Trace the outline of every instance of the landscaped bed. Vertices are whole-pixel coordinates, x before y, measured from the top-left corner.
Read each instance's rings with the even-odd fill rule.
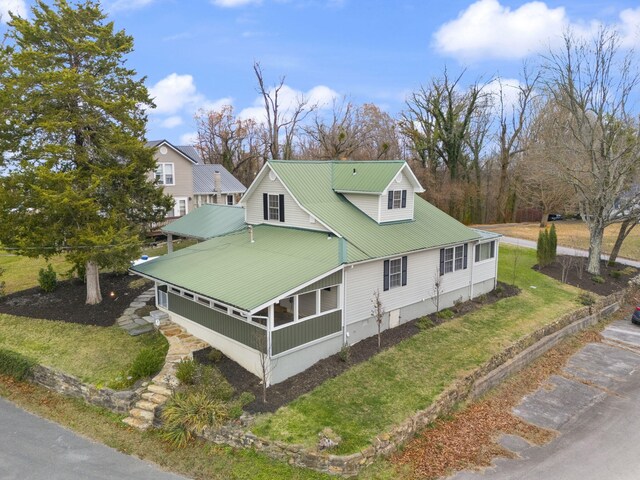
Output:
[[[578,299],[579,289],[560,283],[531,269],[536,262],[534,251],[501,246],[500,253],[499,278],[505,282],[514,282],[523,290],[519,296],[505,299],[465,316],[424,331],[334,378],[274,413],[259,419],[253,430],[259,436],[312,446],[316,444],[319,432],[328,427],[343,439],[334,453],[352,453],[366,447],[375,436],[382,434],[417,411],[426,408],[451,382],[481,365],[493,355],[524,336],[579,306]]]

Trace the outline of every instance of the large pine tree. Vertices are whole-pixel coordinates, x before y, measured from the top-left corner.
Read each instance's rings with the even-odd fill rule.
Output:
[[[28,19],[11,16],[7,36],[0,59],[0,98],[0,150],[4,167],[0,181],[0,242],[6,246],[17,248],[19,253],[34,257],[65,253],[78,272],[86,274],[88,304],[100,303],[99,268],[121,268],[138,255],[145,226],[162,218],[171,201],[151,180],[150,172],[154,169],[153,151],[145,146],[146,109],[153,106],[142,78],[133,70],[125,66],[126,56],[133,50],[133,39],[122,31],[115,31],[113,23],[108,21],[97,2],[70,3],[66,0],[56,0],[50,5],[37,0]]]

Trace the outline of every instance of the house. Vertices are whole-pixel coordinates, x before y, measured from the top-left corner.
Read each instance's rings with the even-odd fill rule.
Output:
[[[155,281],[158,308],[168,313],[174,321],[220,350],[248,370],[261,377],[261,361],[266,359],[269,383],[275,384],[304,370],[317,361],[340,351],[343,346],[377,334],[377,324],[372,317],[372,296],[378,291],[385,311],[383,329],[391,328],[436,310],[436,302],[442,309],[489,292],[496,286],[499,235],[468,228],[419,197],[423,189],[405,161],[272,161],[267,162],[242,198],[246,228],[219,235],[201,243],[131,268],[133,272]]]
[[[192,146],[175,146],[165,140],[149,141],[148,146],[155,148],[156,168],[154,175],[157,182],[163,186],[165,193],[173,197],[174,201],[174,209],[168,213],[167,217],[180,217],[205,204],[216,204],[235,205],[246,190],[242,183],[220,164],[204,164],[197,150]]]

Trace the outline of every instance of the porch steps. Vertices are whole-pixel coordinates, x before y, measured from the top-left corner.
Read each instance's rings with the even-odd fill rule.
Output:
[[[159,330],[167,339],[169,347],[165,360],[165,364],[161,370],[152,380],[141,395],[141,397],[130,411],[128,417],[123,420],[124,423],[140,430],[145,430],[152,427],[158,411],[166,402],[172,394],[174,388],[178,386],[179,382],[175,376],[176,367],[178,363],[184,359],[192,359],[194,351],[200,350],[209,347],[207,343],[191,335],[178,325],[171,322],[167,314],[160,311],[152,311],[149,316],[154,322],[157,318],[160,322]],[[151,324],[147,325],[152,328]]]

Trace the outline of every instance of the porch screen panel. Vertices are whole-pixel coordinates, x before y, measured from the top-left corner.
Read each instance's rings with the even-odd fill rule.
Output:
[[[228,315],[200,304],[188,299],[169,292],[169,310],[179,315],[197,323],[207,328],[257,350],[256,345],[259,336],[266,338],[266,331],[256,326],[250,324],[240,319],[232,317]],[[262,346],[266,345],[266,341],[261,341]]]
[[[339,310],[312,319],[292,324],[289,326],[272,332],[272,354],[275,355],[334,333],[341,331],[342,325],[341,315],[343,311]]]

